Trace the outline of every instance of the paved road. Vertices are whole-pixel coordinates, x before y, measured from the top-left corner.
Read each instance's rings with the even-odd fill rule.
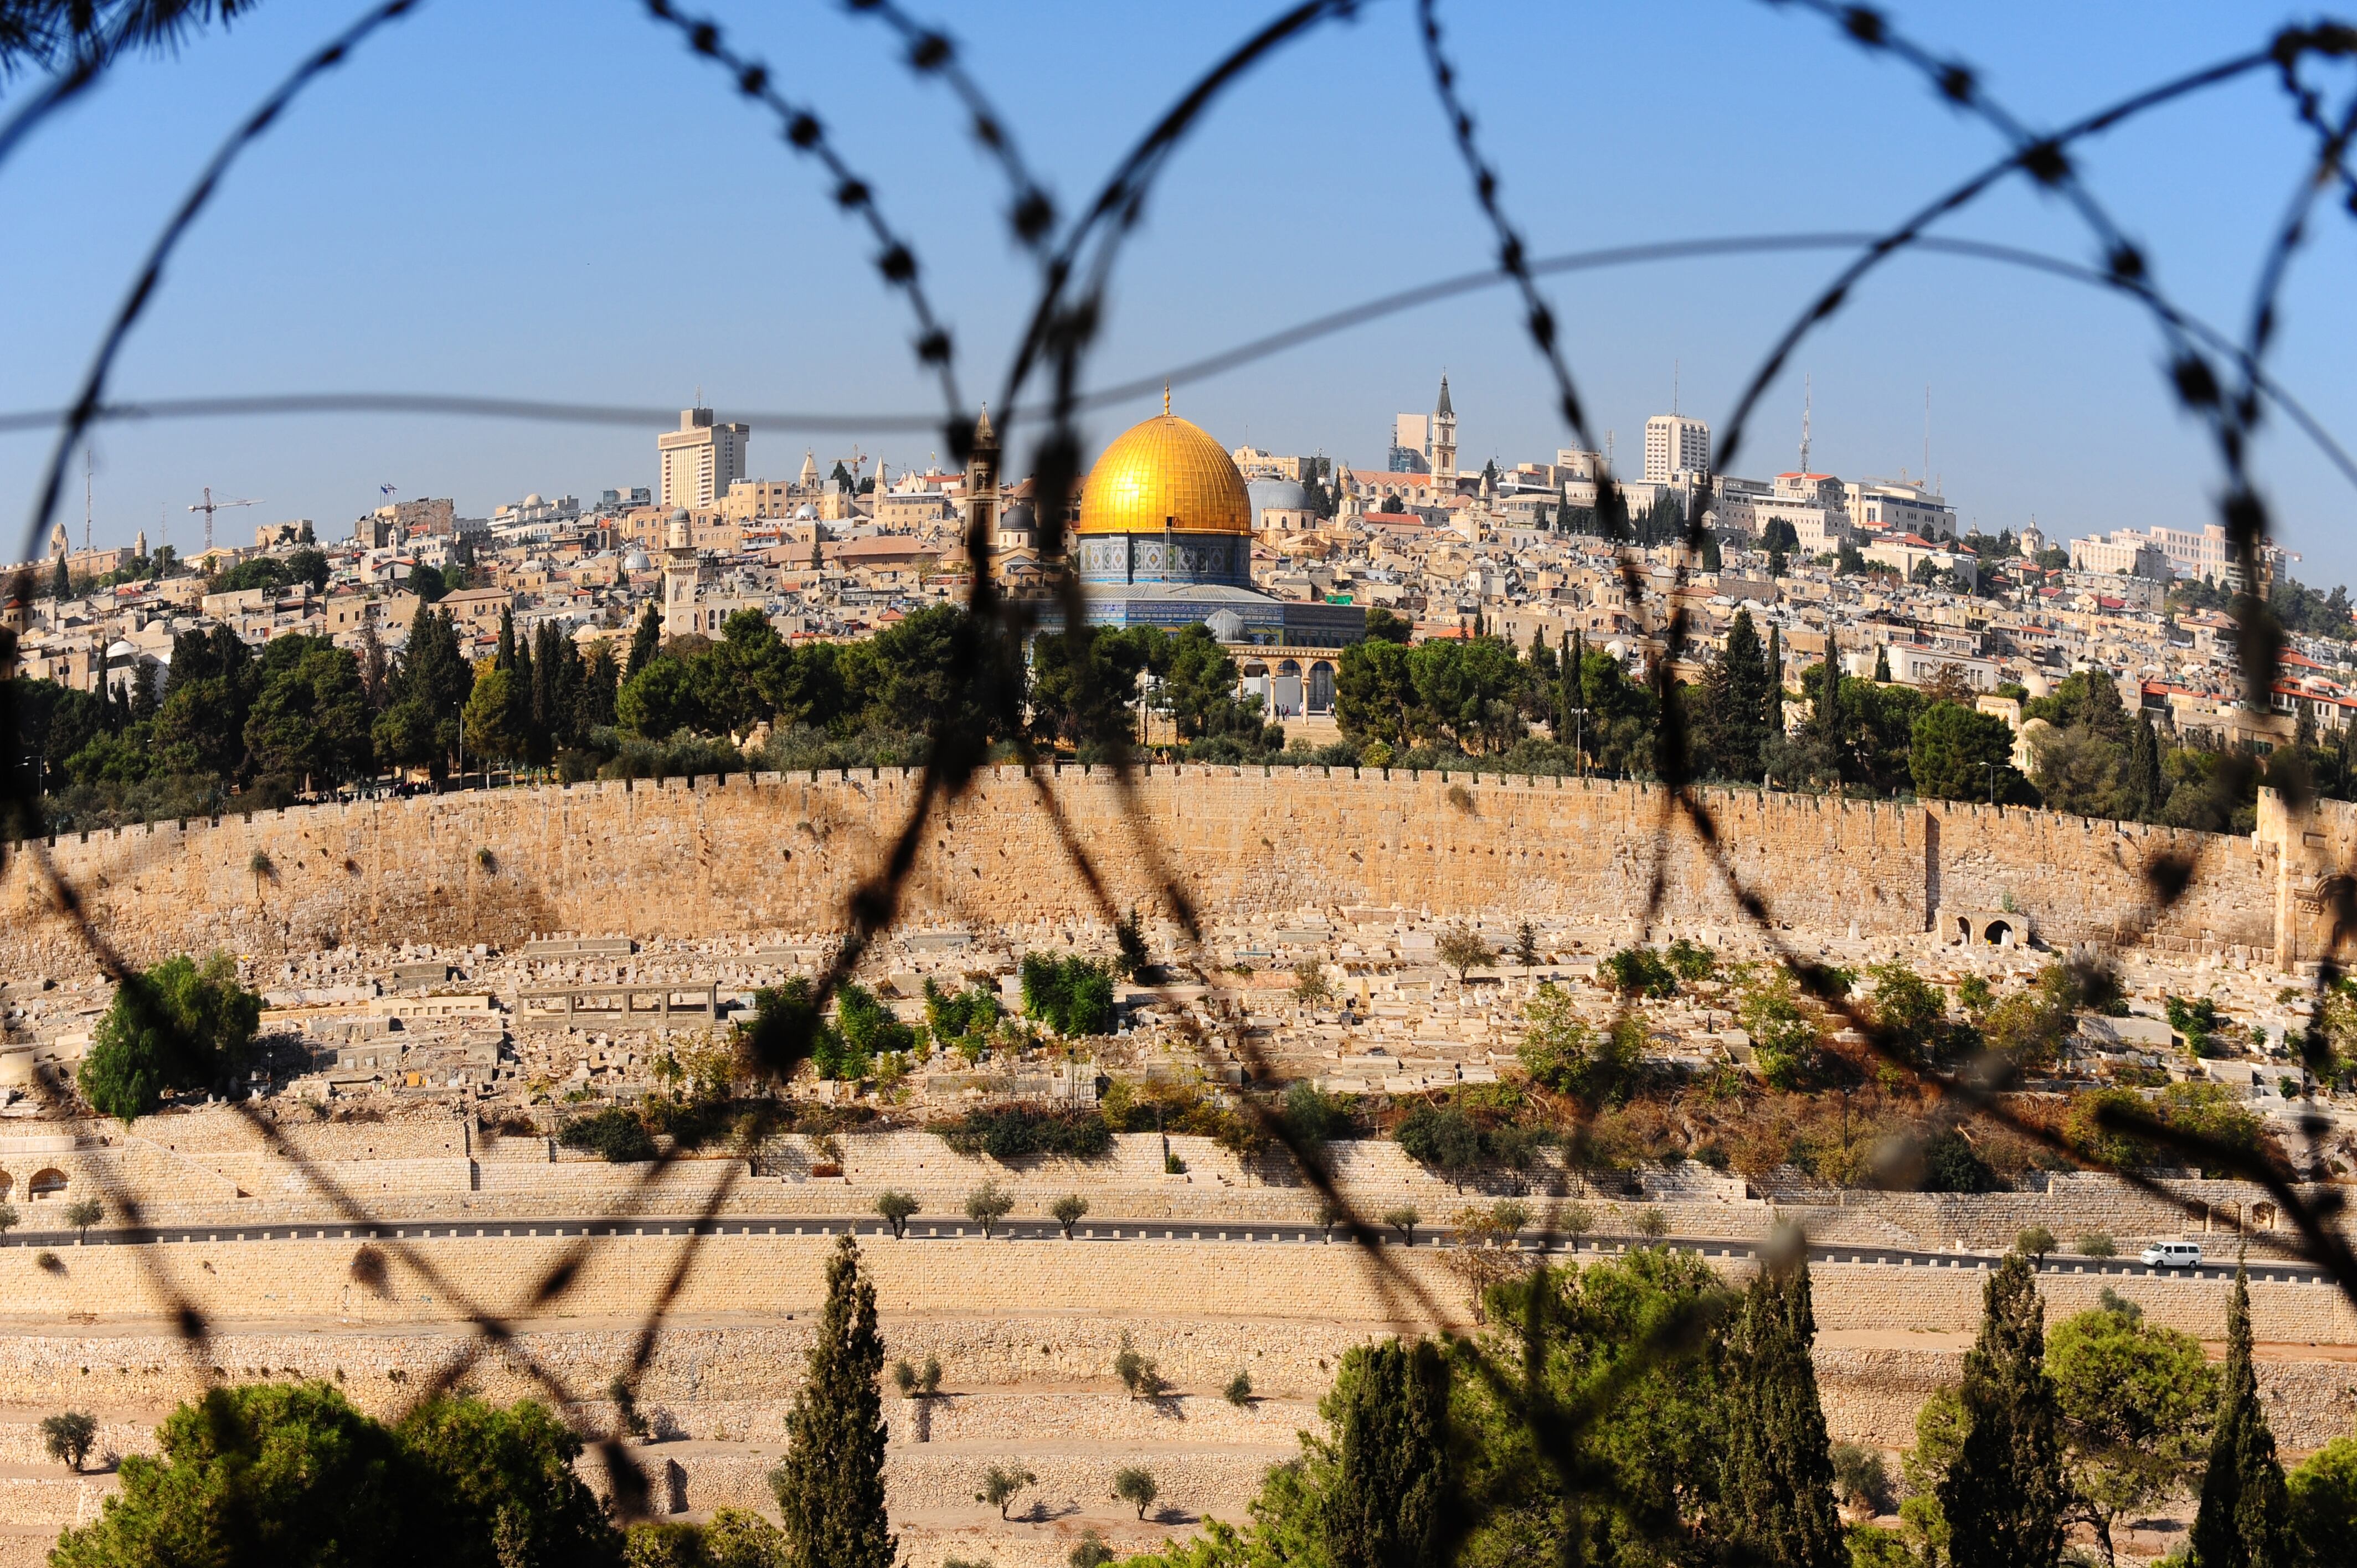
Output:
[[[90,1246],[239,1242],[251,1240],[670,1236],[834,1235],[851,1229],[863,1238],[890,1238],[889,1227],[873,1217],[802,1217],[731,1218],[703,1224],[678,1218],[634,1220],[504,1219],[466,1223],[386,1220],[364,1227],[340,1225],[91,1228],[82,1244]],[[1070,1238],[1076,1243],[1150,1240],[1207,1242],[1345,1245],[1348,1236],[1303,1223],[1211,1224],[1100,1219],[1078,1224]],[[1998,1253],[1920,1251],[1880,1246],[1812,1245],[1809,1254],[1814,1262],[1967,1270],[1993,1266]],[[2056,1253],[2046,1259],[2045,1273],[2122,1278],[2174,1276],[2231,1280],[2233,1264],[2222,1262],[2190,1270],[2151,1269],[2131,1259],[2091,1259]],[[1756,1240],[1673,1236],[1663,1244],[1706,1257],[1747,1259],[1756,1255]],[[2328,1280],[2326,1270],[2304,1262],[2253,1260],[2254,1281],[2309,1282]],[[991,1236],[1009,1241],[1064,1240],[1060,1224],[1027,1218],[996,1222]],[[919,1215],[908,1222],[908,1240],[979,1237],[981,1227]],[[0,1246],[54,1248],[76,1244],[71,1230],[16,1231],[0,1237]],[[1524,1250],[1562,1256],[1573,1249],[1569,1237],[1526,1230],[1518,1240]],[[1629,1237],[1590,1235],[1578,1243],[1580,1252],[1618,1251],[1638,1243]],[[1427,1247],[1455,1240],[1450,1227],[1417,1225],[1412,1245]],[[1404,1244],[1398,1230],[1376,1226],[1385,1245]]]

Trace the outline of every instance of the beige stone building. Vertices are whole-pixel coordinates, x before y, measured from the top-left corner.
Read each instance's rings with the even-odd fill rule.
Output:
[[[694,408],[682,411],[679,428],[657,437],[661,480],[658,502],[663,508],[716,506],[745,475],[749,430],[744,424],[716,423],[710,408]]]

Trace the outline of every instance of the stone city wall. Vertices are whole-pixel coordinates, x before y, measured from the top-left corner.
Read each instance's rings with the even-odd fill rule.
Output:
[[[839,929],[851,888],[877,866],[920,791],[914,772],[603,783],[361,802],[65,837],[42,854],[11,857],[0,884],[0,974],[79,973],[91,961],[48,877],[64,878],[93,928],[139,961],[214,947],[254,956],[350,943],[515,944],[535,931],[575,930],[682,939]],[[904,895],[902,918],[992,929],[1046,920],[1095,922],[1102,916],[1036,793],[1045,787],[1119,906],[1157,907],[1157,867],[1177,872],[1198,909],[1215,916],[1337,905],[1413,905],[1444,916],[1546,914],[1620,926],[1642,918],[1663,832],[1664,920],[1736,929],[1746,923],[1712,855],[1653,787],[1609,781],[1418,776],[1351,770],[1158,768],[1136,779],[1134,819],[1110,776],[1070,768],[1039,780],[998,768],[934,814]],[[2048,944],[2161,938],[2199,948],[2273,954],[2283,890],[2281,840],[2306,822],[2266,812],[2260,835],[2240,839],[1987,806],[1857,802],[1740,790],[1706,790],[1727,863],[1788,927],[1889,938],[1928,932],[1939,908],[2015,909]],[[2192,888],[2167,912],[2153,912],[2142,871],[2161,854],[2190,864]],[[2339,825],[2300,836],[2300,865],[2339,854]]]

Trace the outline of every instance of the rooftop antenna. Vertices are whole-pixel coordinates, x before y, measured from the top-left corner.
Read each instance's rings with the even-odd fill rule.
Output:
[[[1674,358],[1674,382],[1673,414],[1674,418],[1680,413],[1680,361]]]
[[[1804,375],[1804,408],[1799,456],[1801,476],[1805,478],[1810,471],[1809,461],[1811,440],[1811,411],[1813,401],[1813,379]]]

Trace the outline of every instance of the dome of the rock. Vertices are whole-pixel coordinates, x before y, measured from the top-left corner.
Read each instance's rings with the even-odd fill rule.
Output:
[[[1108,446],[1092,468],[1082,490],[1078,532],[1083,535],[1176,532],[1250,534],[1254,521],[1251,502],[1241,471],[1217,440],[1191,422],[1167,413],[1135,424]]]

